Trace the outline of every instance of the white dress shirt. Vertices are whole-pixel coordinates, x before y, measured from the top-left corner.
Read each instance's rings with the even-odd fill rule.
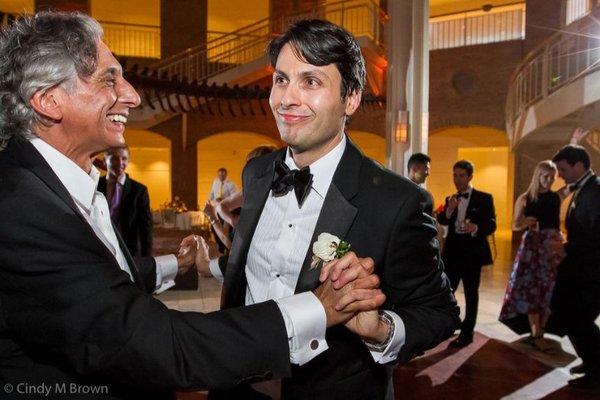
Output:
[[[222,184],[221,197],[219,198],[223,199],[232,195],[236,193],[237,189],[234,183],[228,180],[222,182],[218,177],[214,179],[212,184],[211,191],[209,197],[210,200],[214,200],[219,197],[219,190]]]
[[[473,187],[469,186],[467,190],[463,194],[465,193],[469,196],[466,198],[459,197],[456,211],[457,215],[454,228],[457,234],[466,234],[466,232],[461,232],[460,224],[465,222],[467,209],[471,198]],[[475,237],[478,229],[477,225],[471,222],[469,222],[475,226],[475,230],[471,234],[472,237]],[[446,215],[447,218],[451,218],[451,214],[447,210]]]
[[[271,194],[266,202],[250,245],[245,269],[247,281],[246,305],[273,299],[281,299],[293,295],[305,257],[309,248],[319,215],[337,167],[346,148],[346,139],[344,135],[342,141],[332,150],[309,166],[313,177],[312,187],[301,208],[298,204],[294,191],[289,192],[283,196],[276,197]],[[399,316],[392,312],[386,311],[394,320],[396,328],[394,336],[384,352],[371,352],[376,362],[385,363],[394,360],[405,341],[405,327]],[[315,331],[312,339],[320,342],[317,351],[306,345],[304,354],[300,348],[301,357],[327,349],[324,337],[325,320]],[[290,169],[298,169],[288,149],[285,162]],[[315,311],[305,311],[306,315],[318,312],[315,306]],[[314,297],[311,291],[304,294]],[[302,307],[308,310],[308,303]],[[323,335],[318,334],[323,327]],[[311,342],[307,336],[306,341]]]
[[[89,174],[88,174],[70,159],[40,138],[35,138],[29,140],[50,166],[73,199],[79,210],[96,235],[114,256],[120,268],[128,274],[133,281],[130,268],[120,246],[110,218],[108,203],[104,195],[96,189],[100,175],[97,169],[93,165]],[[156,265],[156,282],[155,293],[159,293],[173,286],[175,277],[178,271],[176,258],[173,254],[165,256],[155,257]]]

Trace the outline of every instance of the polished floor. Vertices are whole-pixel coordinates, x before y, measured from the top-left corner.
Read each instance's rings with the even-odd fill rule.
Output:
[[[395,377],[395,390],[397,399],[475,399],[479,400],[494,399],[550,399],[554,400],[571,399],[600,399],[600,394],[572,390],[566,385],[570,377],[568,370],[581,362],[574,355],[573,349],[568,339],[550,335],[546,339],[549,350],[543,352],[526,344],[522,338],[497,321],[512,262],[514,247],[510,239],[510,232],[497,232],[495,239],[496,257],[494,265],[483,269],[481,282],[479,312],[476,329],[477,334],[473,343],[460,351],[447,349],[448,340],[423,356],[396,370]],[[210,312],[219,308],[221,286],[215,279],[205,278],[198,281],[198,290],[186,291],[169,291],[156,296],[169,307],[177,310]],[[460,304],[464,305],[464,298],[460,287],[456,296]]]

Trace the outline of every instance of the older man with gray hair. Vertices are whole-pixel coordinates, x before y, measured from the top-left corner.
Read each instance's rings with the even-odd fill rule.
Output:
[[[124,131],[130,110],[140,104],[139,96],[123,76],[121,67],[102,40],[102,29],[96,21],[79,13],[45,12],[16,21],[0,33],[0,197],[0,387],[21,389],[21,393],[43,393],[46,398],[165,398],[178,388],[225,387],[249,380],[290,375],[290,363],[304,364],[326,349],[325,328],[351,319],[356,312],[375,309],[385,301],[370,261],[348,254],[332,277],[314,291],[248,307],[208,314],[172,312],[148,294],[168,282],[170,268],[149,257],[135,263],[112,224],[106,199],[97,189],[98,171],[92,166],[92,157],[103,150],[124,145]],[[182,254],[165,261],[184,269],[192,266],[197,248],[190,247]]]

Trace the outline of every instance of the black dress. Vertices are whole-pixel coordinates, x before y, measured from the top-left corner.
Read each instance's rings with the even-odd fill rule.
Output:
[[[550,251],[550,241],[563,240],[559,228],[560,198],[556,192],[540,193],[537,201],[533,202],[527,200],[524,212],[525,217],[535,217],[539,225],[539,230],[526,230],[523,234],[522,240],[513,264],[513,268],[504,298],[503,306],[500,315],[500,321],[519,334],[529,332],[527,314],[532,313],[545,314],[549,312],[549,306],[556,278],[556,268],[564,256],[564,252],[554,253]]]

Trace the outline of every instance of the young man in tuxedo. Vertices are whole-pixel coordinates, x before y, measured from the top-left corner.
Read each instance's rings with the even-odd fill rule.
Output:
[[[454,292],[462,279],[465,296],[465,317],[461,325],[461,331],[458,337],[449,345],[460,348],[464,347],[472,342],[477,315],[481,267],[493,263],[491,252],[487,237],[495,232],[496,228],[495,210],[492,195],[476,190],[471,185],[474,169],[473,164],[466,160],[456,162],[453,168],[453,180],[458,193],[446,197],[444,211],[437,216],[439,223],[448,226],[448,232],[443,253],[444,264]]]
[[[361,313],[346,325],[327,330],[329,349],[309,363],[293,368],[292,377],[281,382],[281,393],[285,399],[376,399],[391,398],[391,363],[407,361],[450,336],[458,323],[457,308],[441,264],[437,245],[435,221],[423,211],[426,192],[405,178],[396,175],[363,155],[347,136],[345,130],[348,119],[359,107],[365,83],[365,67],[359,44],[350,34],[340,27],[323,20],[305,20],[294,23],[282,36],[272,41],[268,48],[268,56],[274,70],[270,104],[281,138],[287,145],[285,149],[251,160],[243,171],[244,204],[227,265],[205,262],[217,276],[224,272],[222,307],[230,308],[312,290],[320,283],[320,270],[312,264],[313,245],[321,234],[328,233],[348,242],[357,254],[371,257],[382,280],[382,289],[388,299],[378,313]],[[235,398],[235,393],[211,393],[212,398]],[[247,389],[239,388],[248,397]]]
[[[575,374],[585,375],[569,381],[569,385],[575,388],[600,390],[600,330],[595,322],[600,312],[600,178],[591,169],[590,157],[584,147],[577,145],[567,145],[557,152],[551,161],[556,163],[559,175],[569,186],[572,196],[566,217],[567,241],[565,245],[566,257],[559,266],[551,307],[553,312],[552,318],[557,322],[562,334],[567,334],[577,354],[582,360],[582,364],[570,370]]]
[[[135,257],[146,257],[152,255],[153,231],[153,222],[148,191],[146,186],[130,177],[126,172],[130,156],[129,148],[125,146],[120,148],[111,148],[104,153],[107,175],[99,179],[98,190],[105,195],[109,206],[110,216],[114,225],[119,231],[130,253]]]
[[[430,168],[431,158],[427,155],[423,153],[415,153],[410,156],[407,164],[408,174],[408,178],[416,184],[421,185],[425,183],[430,173]],[[427,200],[424,206],[425,212],[429,215],[433,215],[433,199],[430,193],[426,192],[427,196]]]
[[[47,398],[65,398],[56,388],[79,388],[85,392],[74,395],[79,399],[171,399],[176,389],[228,387],[242,382],[290,375],[291,362],[304,364],[326,349],[325,328],[349,320],[359,311],[376,309],[383,301],[370,260],[343,259],[350,267],[310,292],[245,307],[208,314],[172,311],[148,294],[166,283],[171,267],[185,269],[193,265],[196,246],[164,262],[146,257],[135,263],[117,231],[113,230],[107,200],[96,188],[99,173],[92,164],[92,157],[108,148],[124,146],[124,130],[130,110],[140,104],[139,95],[124,78],[122,68],[102,40],[102,28],[96,21],[80,13],[43,12],[22,18],[3,30],[0,38],[0,214],[2,218],[0,225],[0,387],[16,387],[21,384],[51,388]]]

